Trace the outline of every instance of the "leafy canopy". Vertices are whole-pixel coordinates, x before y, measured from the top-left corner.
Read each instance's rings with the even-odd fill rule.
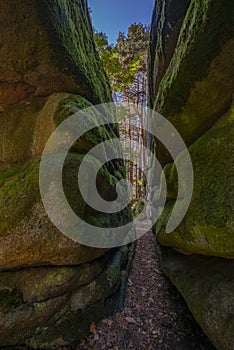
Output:
[[[147,64],[147,55],[149,39],[149,28],[140,23],[139,24],[133,23],[128,29],[127,37],[123,32],[119,33],[116,45],[110,45],[106,34],[102,32],[95,32],[94,37],[96,45],[98,51],[108,78],[109,77],[113,92],[124,93],[131,88],[136,78],[140,74],[146,74]]]

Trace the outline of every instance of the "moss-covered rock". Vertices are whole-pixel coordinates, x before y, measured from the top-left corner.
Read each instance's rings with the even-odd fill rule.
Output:
[[[21,165],[32,158],[40,156],[48,138],[58,124],[60,116],[54,117],[54,113],[58,103],[72,93],[85,96],[86,100],[77,95],[78,105],[73,94],[73,110],[75,105],[80,109],[89,106],[93,103],[102,103],[112,101],[109,83],[94,45],[93,32],[88,10],[87,2],[82,0],[70,1],[37,1],[25,0],[20,3],[14,0],[10,2],[4,0],[1,5],[2,10],[0,18],[1,44],[0,71],[0,128],[1,137],[0,142],[0,171],[16,166]]]
[[[118,131],[114,123],[114,119],[115,112],[111,104],[106,104],[99,108],[100,107],[95,108],[92,104],[82,97],[77,95],[69,95],[67,98],[61,99],[56,108],[53,119],[56,125],[57,126],[72,115],[76,113],[78,117],[77,120],[79,124],[79,116],[82,116],[78,112],[87,108],[86,119],[82,121],[83,125],[80,124],[81,127],[85,129],[91,125],[92,129],[85,133],[76,141],[72,147],[72,150],[81,153],[87,153],[92,148],[98,144],[105,141],[118,137]],[[110,123],[109,125],[101,126],[98,125],[97,118],[101,117],[102,109],[103,107],[103,112],[102,117],[104,120],[104,113],[108,113],[108,119]],[[114,169],[117,173],[118,168]],[[113,121],[112,128],[111,123],[112,119]],[[121,168],[121,174],[123,171]]]
[[[107,263],[107,267],[99,277],[70,296],[71,307],[64,315],[54,323],[53,327],[44,327],[38,328],[36,334],[26,343],[34,349],[48,348],[49,349],[57,349],[58,346],[76,345],[82,338],[89,333],[89,324],[95,320],[99,320],[117,311],[123,302],[123,297],[129,271],[132,261],[134,250],[134,244],[127,247],[121,248],[120,252],[116,251]]]
[[[1,109],[27,97],[34,96],[48,96],[54,93],[63,91],[82,95],[94,103],[101,103],[111,101],[110,87],[94,45],[93,38],[93,33],[86,0],[65,1],[61,0],[48,0],[37,1],[25,0],[20,2],[16,0],[11,1],[3,0],[1,4],[1,16],[0,20],[1,42],[0,75],[1,84],[7,82],[9,92],[4,88],[5,92],[1,100]],[[26,87],[20,85],[23,81]]]
[[[60,346],[76,346],[81,339],[89,333],[89,326],[91,322],[96,321],[116,311],[121,305],[126,282],[126,275],[128,275],[133,256],[133,250],[134,246],[129,246],[108,254],[107,256],[99,260],[89,264],[90,268],[85,265],[80,267],[68,268],[39,268],[39,275],[36,274],[37,269],[14,272],[15,276],[10,281],[14,280],[23,293],[5,287],[1,290],[0,284],[0,295],[7,297],[3,306],[9,308],[3,310],[0,304],[0,342],[1,346],[13,346],[17,344],[27,344],[36,349],[56,349]],[[5,272],[6,276],[1,273],[4,281],[9,284],[6,277],[10,272]],[[33,270],[35,275],[30,281],[29,277],[32,276]],[[35,283],[35,291],[32,290],[33,283]],[[25,298],[29,300],[23,300],[22,293]],[[66,285],[62,285],[62,279]],[[41,283],[38,279],[42,277]],[[90,278],[94,280],[89,283]],[[54,282],[50,279],[54,277]],[[92,271],[91,276],[89,271]]]
[[[3,167],[12,167],[0,173],[0,239],[3,243],[1,244],[0,269],[10,268],[20,266],[32,266],[44,264],[76,264],[92,260],[103,254],[106,250],[97,250],[81,246],[64,237],[51,223],[41,204],[39,188],[39,163],[38,159],[52,131],[62,122],[73,114],[81,110],[93,106],[86,99],[78,95],[63,93],[56,93],[46,99],[32,98],[8,108],[6,112],[2,113],[3,120],[9,121],[2,125],[3,131],[2,147],[7,150],[3,154]],[[116,137],[116,130],[103,127],[97,127],[86,134],[74,144],[64,164],[63,177],[63,184],[66,197],[74,212],[82,218],[95,220],[101,227],[105,216],[100,216],[86,208],[85,201],[79,191],[77,184],[77,176],[80,164],[84,156],[83,154],[100,142]],[[86,182],[88,196],[88,183],[92,177],[93,167],[95,163],[100,169],[97,181],[98,188],[103,197],[111,201],[115,196],[115,185],[124,173],[121,165],[117,162],[102,167],[98,159],[90,157]],[[94,112],[94,108],[87,117],[87,123],[90,117],[95,126],[95,118],[98,112]],[[32,105],[34,116],[28,134],[24,132],[32,116]],[[30,158],[34,159],[21,167],[21,163]],[[26,113],[25,122],[21,124],[18,120],[23,120]],[[60,210],[56,206],[56,201],[54,201],[54,210]],[[54,246],[55,239],[58,243]],[[124,215],[129,216],[128,211]],[[6,125],[11,125],[7,129]]]
[[[192,256],[186,256],[164,247],[159,249],[162,266],[165,273],[172,281],[181,293],[193,314],[196,319],[217,349],[224,350],[232,350],[234,342],[234,298],[233,294],[234,286],[234,261],[226,259],[212,257],[208,257],[196,255]]]
[[[27,99],[19,103],[8,108],[7,111],[0,113],[0,132],[1,136],[0,141],[0,170],[3,170],[18,166],[23,164],[31,158],[31,148],[34,141],[34,132],[37,127],[38,115],[45,103],[46,98],[34,98]]]
[[[67,238],[54,227],[47,215],[42,205],[40,198],[38,179],[38,161],[25,167],[19,171],[12,174],[11,172],[3,173],[3,178],[0,190],[1,232],[0,237],[0,269],[4,269],[22,266],[32,266],[50,264],[66,265],[69,264],[77,264],[93,260],[106,252],[106,249],[98,249],[82,246]],[[79,217],[84,218],[84,215],[89,216],[86,207],[85,199],[80,194],[77,184],[77,176],[79,167],[84,155],[75,154],[70,153],[64,164],[63,175],[63,182],[65,194],[70,205]],[[106,187],[110,191],[113,186],[109,181],[110,174],[103,170],[103,174],[99,179]],[[88,184],[92,175],[91,171],[85,180],[88,188]],[[90,166],[92,170],[92,162],[97,162],[97,160],[90,158]],[[56,212],[56,201],[53,208]],[[96,219],[101,222],[102,217]]]
[[[169,119],[177,129],[188,145],[192,143],[206,131],[229,109],[232,97],[233,85],[233,37],[230,12],[233,11],[233,5],[228,0],[222,1],[218,0],[212,1],[192,0],[188,8],[188,1],[180,2],[180,6],[184,9],[179,8],[177,14],[172,17],[177,5],[166,8],[165,2],[158,0],[156,4],[161,10],[154,19],[151,33],[154,62],[151,66],[149,74],[151,78],[151,99],[155,109]],[[164,164],[171,159],[160,146],[158,146],[158,156]],[[183,22],[178,17],[185,12]],[[177,25],[180,25],[180,32],[178,33]],[[156,83],[157,89],[153,88]],[[174,20],[171,24],[170,19]],[[157,81],[153,84],[152,80]],[[162,49],[162,43],[165,45]]]
[[[49,267],[39,267],[26,269],[22,269],[17,271],[4,271],[0,272],[0,301],[1,305],[8,305],[12,308],[17,306],[16,301],[21,300],[28,303],[33,303],[42,302],[55,297],[69,292],[87,284],[94,280],[103,270],[108,259],[108,254],[105,256],[88,263],[75,266]]]
[[[169,191],[168,198],[170,201],[167,205],[157,225],[157,239],[163,245],[174,247],[183,251],[192,253],[218,256],[230,258],[234,258],[234,237],[233,230],[234,226],[233,217],[234,200],[233,185],[234,181],[233,166],[233,149],[234,131],[233,124],[234,112],[233,107],[226,115],[215,124],[216,125],[194,143],[189,149],[194,169],[195,180],[192,200],[188,211],[182,223],[172,233],[166,233],[164,229],[175,202],[177,186],[176,175],[177,177],[175,165],[168,166],[166,172]],[[183,165],[183,154],[179,155]]]
[[[191,0],[173,0],[169,1],[161,0],[156,0],[152,16],[151,31],[149,58],[148,62],[149,64],[149,74],[148,78],[149,82],[149,91],[150,107],[153,108],[159,85],[169,65],[175,49],[183,20]]]
[[[22,304],[23,304],[23,298],[22,294],[15,289],[6,288],[6,287],[3,289],[0,288],[0,312],[6,313],[7,312],[12,309],[13,309]]]
[[[118,133],[116,127],[113,122],[113,128],[109,126],[98,126],[96,120],[97,116],[100,112],[86,99],[79,95],[70,94],[61,92],[62,93],[55,93],[48,97],[32,97],[10,107],[5,111],[0,114],[0,131],[1,135],[0,144],[0,170],[5,170],[21,166],[31,159],[38,159],[41,155],[48,140],[51,134],[59,124],[75,113],[79,116],[79,111],[88,108],[87,123],[92,123],[92,125],[97,127],[81,136],[73,146],[72,150],[79,153],[85,153],[97,144],[106,140],[118,137]],[[120,166],[116,163],[114,167],[116,171],[124,173]],[[114,119],[111,108],[106,108],[106,112]]]
[[[36,348],[57,348],[63,345],[75,345],[88,331],[90,322],[95,321],[117,309],[121,303],[132,256],[128,247],[111,251],[83,246],[64,236],[52,223],[47,215],[42,203],[39,190],[39,172],[40,158],[48,139],[56,127],[76,112],[101,103],[112,101],[110,86],[93,42],[93,31],[86,0],[33,0],[11,1],[3,0],[1,4],[0,25],[0,57],[0,214],[0,346],[15,346],[27,343]],[[108,162],[102,167],[99,157],[89,157],[85,179],[85,194],[82,198],[77,181],[79,168],[85,153],[100,142],[115,138],[118,134],[114,111],[99,106],[99,110],[95,107],[87,116],[84,123],[92,121],[95,128],[88,132],[73,144],[65,160],[63,170],[63,187],[68,203],[78,216],[101,227],[123,223],[130,221],[130,212],[128,208],[120,214],[111,216],[96,212],[86,204],[87,196],[92,195],[89,190],[89,183],[93,175],[93,165],[98,166],[97,189],[105,200],[112,200],[116,198],[115,184],[125,176],[123,164],[119,159]],[[56,187],[50,198],[53,203],[54,213],[59,216],[64,215],[56,201]],[[110,124],[102,127],[98,126],[96,112],[104,114]],[[88,300],[87,292],[92,289]]]
[[[18,344],[24,344],[29,337],[36,332],[37,328],[44,325],[50,326],[62,315],[60,314],[65,312],[67,303],[68,295],[64,295],[54,298],[50,299],[44,302],[31,304],[27,303],[24,303],[12,309],[7,312],[0,312],[0,326],[1,330],[0,335],[0,342],[1,346],[13,346]]]
[[[28,218],[36,201],[39,200],[38,173],[39,166],[39,162],[26,165],[20,170],[7,171],[0,174],[0,214],[1,212],[0,221],[0,227],[1,237],[3,233],[15,226],[24,218]]]
[[[160,253],[163,270],[181,292],[196,319],[217,349],[233,349],[234,338],[233,291],[234,284],[233,266],[234,250],[234,227],[233,216],[234,200],[233,185],[234,181],[233,166],[233,120],[234,112],[232,102],[233,86],[233,30],[231,13],[234,9],[234,4],[227,0],[212,0],[170,1],[156,0],[151,31],[150,66],[150,104],[176,127],[189,148],[194,170],[194,187],[192,199],[188,211],[179,226],[171,234],[164,231],[175,204],[180,207],[186,194],[186,175],[187,171],[183,152],[176,158],[182,168],[182,176],[178,179],[178,175],[170,155],[164,146],[156,140],[152,140],[152,148],[163,166],[167,184],[167,199],[165,207],[156,225],[157,240],[161,243]],[[182,188],[181,197],[177,199],[178,187],[178,180]],[[165,248],[166,246],[174,248],[174,250]]]

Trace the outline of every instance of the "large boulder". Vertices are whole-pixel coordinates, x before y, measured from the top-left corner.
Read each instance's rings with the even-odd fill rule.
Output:
[[[229,14],[233,11],[233,5],[228,0],[220,1],[191,1],[188,8],[188,1],[181,2],[174,0],[164,9],[166,1],[156,0],[155,12],[161,4],[161,11],[153,17],[152,30],[151,36],[152,40],[150,52],[152,57],[151,68],[149,75],[153,77],[149,81],[152,101],[151,106],[170,120],[180,133],[187,145],[191,144],[211,127],[223,114],[229,110],[232,98],[232,93],[234,85],[232,77],[234,73],[233,62],[234,43],[232,29],[232,19]],[[158,156],[164,164],[171,159],[161,147],[158,147]]]
[[[133,253],[131,246],[120,249],[98,249],[82,245],[63,235],[51,222],[42,204],[39,187],[39,172],[40,158],[49,137],[58,125],[75,113],[94,105],[112,101],[110,85],[104,71],[93,41],[93,32],[86,0],[14,0],[10,1],[5,0],[1,1],[0,27],[1,34],[0,47],[0,214],[0,346],[14,346],[26,343],[35,348],[51,349],[60,346],[76,345],[83,336],[88,332],[90,323],[115,311],[121,304],[127,274],[130,267]],[[85,203],[89,195],[89,181],[93,180],[92,166],[99,164],[101,169],[97,177],[97,187],[101,195],[108,201],[116,198],[115,184],[125,176],[123,164],[117,159],[102,167],[100,161],[94,157],[89,158],[87,176],[84,180],[86,199],[81,195],[77,183],[79,167],[86,153],[94,146],[101,142],[119,136],[112,114],[111,125],[96,128],[85,134],[73,144],[64,164],[63,171],[63,187],[68,203],[79,217],[100,227],[131,221],[128,209],[112,216],[94,210]],[[53,196],[53,210],[58,216],[64,215]],[[87,116],[87,123],[91,119],[95,122],[96,114],[91,112]]]
[[[190,0],[172,1],[165,1],[161,0],[155,2],[152,18],[151,29],[151,35],[149,55],[149,72],[154,74],[149,74],[149,91],[150,107],[152,108],[154,104],[160,82],[164,75],[169,65],[174,52],[180,31],[182,22],[183,22],[186,11],[190,3]]]
[[[39,112],[37,116],[37,126],[34,132],[34,138],[32,144],[32,160],[28,162],[22,167],[16,167],[0,172],[0,227],[1,231],[0,240],[0,270],[14,267],[27,266],[34,266],[44,264],[55,264],[59,265],[70,264],[79,264],[97,258],[107,250],[86,247],[72,241],[59,232],[50,221],[45,211],[40,198],[39,183],[39,162],[38,158],[50,134],[57,125],[72,114],[82,108],[92,106],[87,100],[79,96],[59,93],[50,96],[45,106]],[[95,132],[86,133],[84,137],[75,144],[64,165],[63,177],[64,189],[70,204],[75,212],[83,219],[92,215],[87,208],[85,201],[79,192],[77,185],[77,174],[85,152],[98,143],[116,136],[114,131],[99,127]],[[111,174],[105,166],[102,171],[102,175],[99,175],[99,187],[104,196],[108,194],[110,200],[114,195],[114,186],[123,173],[120,164],[111,164],[117,173]],[[92,162],[99,161],[91,158],[90,165],[90,171],[84,180],[87,190],[92,177]],[[107,219],[108,215],[103,214],[99,221]],[[8,141],[11,135],[6,135]],[[14,145],[16,152],[17,141]],[[18,153],[22,152],[19,147]],[[23,135],[19,137],[22,141]],[[54,206],[56,212],[56,202]]]
[[[88,333],[90,323],[99,320],[116,311],[122,304],[123,293],[132,258],[133,250],[126,247],[108,254],[94,262],[77,266],[56,268],[41,267],[37,269],[25,269],[17,271],[0,272],[0,329],[0,346],[13,346],[17,344],[27,344],[36,349],[56,349],[60,346],[75,345]]]
[[[45,97],[60,91],[74,93],[84,96],[93,103],[100,103],[112,100],[108,81],[105,75],[93,41],[93,33],[86,0],[64,1],[44,0],[40,1],[26,0],[19,2],[15,0],[9,1],[3,0],[1,4],[1,16],[0,20],[1,34],[1,56],[0,60],[1,96],[1,110],[20,101],[25,100],[30,97]]]
[[[232,107],[229,112],[222,117],[212,128],[189,147],[189,149],[194,169],[194,189],[192,199],[186,216],[182,222],[175,230],[170,233],[166,233],[165,226],[175,204],[177,193],[177,174],[175,165],[168,164],[165,169],[167,183],[170,190],[170,199],[166,205],[165,209],[160,218],[157,227],[157,238],[159,243],[176,248],[187,253],[191,253],[217,256],[229,258],[234,258],[234,235],[233,231],[234,227],[233,213],[234,203],[234,194],[233,185],[234,181],[233,164],[234,132],[233,124],[234,122],[234,108]],[[183,153],[178,156],[178,161],[182,166],[183,172],[186,173],[186,165],[183,161]]]
[[[234,298],[233,294],[234,286],[234,260],[225,259],[214,257],[207,257],[200,255],[186,256],[166,247],[160,247],[159,252],[163,269],[168,278],[170,278],[183,296],[195,318],[217,349],[228,350],[233,350],[234,338]]]
[[[190,309],[217,349],[233,349],[233,336],[234,332],[233,315],[234,298],[232,293],[234,280],[232,261],[234,257],[233,186],[233,117],[234,113],[232,100],[233,88],[233,28],[230,14],[234,9],[234,5],[227,0],[199,1],[169,1],[156,0],[151,32],[150,62],[149,81],[151,107],[169,120],[178,130],[189,149],[194,170],[194,191],[188,211],[179,226],[172,233],[166,233],[165,228],[177,198],[178,188],[178,176],[175,164],[165,147],[157,140],[151,143],[163,167],[167,182],[167,199],[165,207],[155,228],[157,239],[161,246],[161,258],[163,270],[183,295]],[[187,170],[183,152],[176,158],[186,176]],[[181,187],[185,192],[186,186],[180,178]],[[178,201],[183,201],[184,191]],[[158,199],[158,192],[151,197]],[[174,251],[166,248],[162,246],[172,247]]]

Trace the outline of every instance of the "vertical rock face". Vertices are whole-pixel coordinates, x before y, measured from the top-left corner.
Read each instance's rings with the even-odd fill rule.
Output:
[[[160,1],[156,1],[153,13],[151,32],[149,66],[149,72],[154,71],[154,74],[149,74],[150,105],[153,107],[157,92],[160,82],[163,77],[173,55],[178,38],[181,27],[181,25],[190,2],[190,0],[174,1],[167,1],[162,0]]]
[[[27,344],[34,348],[52,349],[64,345],[76,345],[88,329],[89,323],[96,320],[117,309],[120,303],[126,275],[125,271],[129,269],[132,254],[130,246],[113,250],[89,248],[74,242],[63,235],[52,224],[46,214],[40,199],[38,180],[38,173],[40,157],[49,136],[60,123],[75,112],[95,104],[112,101],[109,84],[94,46],[92,29],[86,0],[14,0],[10,1],[2,0],[0,19],[0,208],[0,346],[13,346],[19,344]],[[77,189],[77,171],[85,153],[94,145],[101,141],[116,137],[116,130],[103,127],[90,134],[85,136],[75,144],[66,160],[64,170],[64,186],[69,202],[76,213],[81,217],[103,223],[106,217],[95,217],[95,213],[91,212]],[[98,178],[98,187],[109,200],[115,195],[114,183],[125,175],[121,163],[115,162],[103,170]],[[127,211],[125,220],[130,218]]]
[[[189,149],[194,169],[195,180],[193,197],[188,211],[181,224],[170,235],[164,231],[176,200],[178,183],[176,170],[167,151],[158,143],[156,150],[159,159],[164,166],[165,173],[169,190],[167,203],[156,227],[157,240],[161,245],[161,259],[164,270],[181,292],[199,323],[218,349],[233,349],[234,319],[234,300],[233,293],[234,279],[233,272],[234,245],[233,198],[234,170],[233,147],[234,134],[233,121],[234,114],[232,101],[233,87],[233,62],[234,44],[232,19],[230,15],[234,9],[233,4],[225,0],[201,1],[164,1],[157,0],[152,22],[151,37],[149,79],[150,99],[151,107],[162,114],[177,128]],[[177,159],[183,163],[183,154],[179,154]],[[176,252],[162,246],[173,247]],[[195,254],[192,258],[182,254]]]

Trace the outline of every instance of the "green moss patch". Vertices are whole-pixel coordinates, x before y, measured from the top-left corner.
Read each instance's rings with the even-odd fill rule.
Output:
[[[93,40],[93,31],[88,9],[87,3],[81,0],[77,0],[76,2],[60,0],[44,0],[37,4],[42,18],[42,20],[44,15],[44,24],[48,29],[52,43],[58,42],[57,49],[63,59],[63,63],[60,59],[60,64],[63,71],[69,68],[77,78],[77,83],[82,86],[83,94],[94,104],[109,102],[112,100],[109,82],[105,74]]]
[[[105,110],[101,111],[95,108],[91,103],[81,96],[75,95],[70,95],[68,98],[61,100],[56,109],[54,116],[54,121],[57,126],[72,115],[77,113],[77,124],[81,123],[81,120],[79,120],[79,112],[87,108],[87,124],[81,125],[81,127],[89,127],[90,123],[93,125],[93,129],[85,133],[80,138],[73,146],[73,150],[77,151],[80,153],[86,153],[94,146],[104,141],[109,140],[118,136],[114,123],[110,125],[98,126],[97,119],[98,115],[100,118],[100,113],[105,113]],[[113,112],[107,106],[107,113]],[[111,119],[114,116],[111,114]],[[86,122],[83,118],[83,122],[86,123]]]
[[[218,0],[212,1],[196,0],[192,0],[181,28],[176,49],[165,75],[161,82],[155,104],[156,109],[167,116],[173,115],[175,113],[179,112],[186,103],[190,89],[196,81],[202,80],[208,73],[210,64],[213,58],[218,54],[220,47],[232,37],[230,29],[232,26],[232,20],[229,14],[233,5],[227,0],[221,2]]]
[[[23,304],[23,298],[21,293],[20,293],[15,289],[2,289],[4,290],[0,290],[0,311],[3,312],[7,312],[13,309],[22,304]]]
[[[24,218],[29,216],[31,212],[33,205],[40,196],[39,191],[38,181],[39,161],[34,163],[28,164],[19,170],[15,171],[10,171],[1,173],[0,176],[0,232],[4,231],[11,228],[16,225]]]
[[[234,136],[233,130],[233,107],[214,127],[189,148],[194,168],[195,182],[193,196],[188,212],[180,225],[171,233],[166,233],[164,229],[175,203],[173,200],[167,204],[157,225],[157,239],[163,245],[171,246],[184,251],[200,254],[213,255],[234,258],[234,248],[233,229],[234,225],[233,218],[234,199],[233,186],[234,179],[233,173],[228,165],[231,164],[233,157],[232,153]],[[172,200],[175,195],[177,186],[176,177],[176,170],[175,166],[168,166],[166,173],[169,186],[169,199]],[[183,153],[180,157],[183,165]]]

